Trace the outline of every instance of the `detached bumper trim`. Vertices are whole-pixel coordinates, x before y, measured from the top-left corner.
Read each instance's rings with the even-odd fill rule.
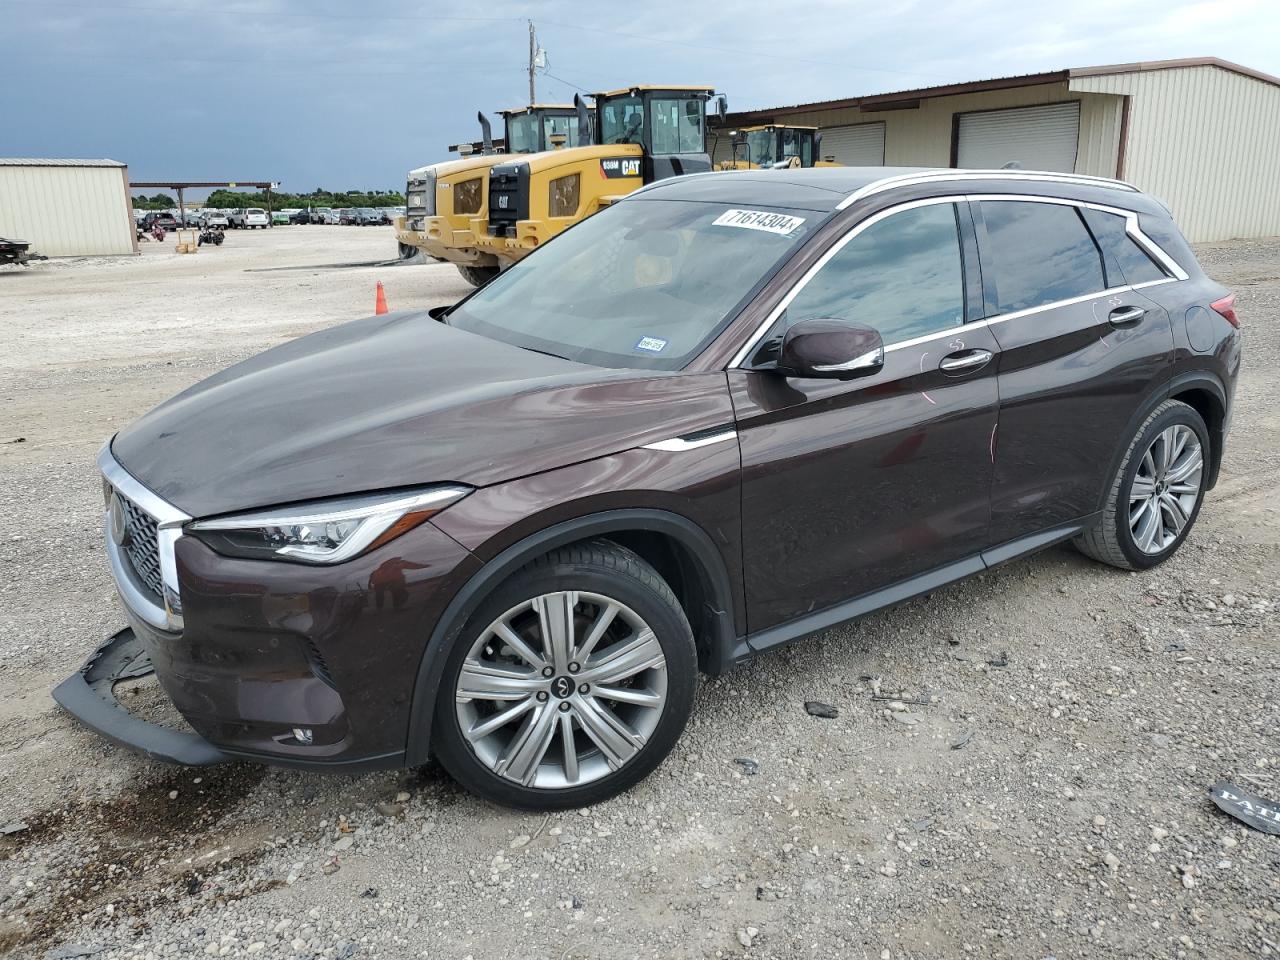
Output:
[[[143,677],[154,672],[149,656],[131,628],[126,628],[113,636],[100,646],[77,673],[66,679],[53,690],[52,695],[57,703],[86,726],[117,744],[162,762],[195,766],[216,764],[230,759],[226,754],[195,733],[176,730],[143,720],[129,713],[114,697],[112,689],[116,682]]]

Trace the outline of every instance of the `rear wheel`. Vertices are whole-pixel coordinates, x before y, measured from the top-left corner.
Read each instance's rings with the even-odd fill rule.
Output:
[[[1086,555],[1113,566],[1132,570],[1147,569],[1164,561],[1177,550],[1193,526],[1203,502],[1210,447],[1207,428],[1198,412],[1184,402],[1169,400],[1157,407],[1138,429],[1113,480],[1101,516],[1073,543]]]
[[[401,242],[398,242],[398,248],[399,260],[405,260],[412,259],[418,252],[418,248],[412,245]]]
[[[666,582],[637,555],[610,542],[598,540],[557,550],[518,571],[480,605],[448,654],[435,710],[434,745],[441,763],[464,786],[494,802],[529,809],[563,809],[600,802],[636,784],[662,761],[682,733],[692,708],[696,682],[696,652],[686,616]]]
[[[463,265],[458,265],[459,272],[467,282],[476,287],[480,287],[500,273],[500,268],[496,266],[487,266],[479,267]]]

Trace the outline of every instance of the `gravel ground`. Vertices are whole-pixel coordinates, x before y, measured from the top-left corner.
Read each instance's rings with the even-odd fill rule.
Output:
[[[701,686],[693,724],[669,761],[631,793],[592,809],[544,817],[494,808],[458,790],[438,768],[360,776],[325,776],[236,764],[193,771],[152,764],[86,733],[54,707],[48,691],[121,623],[99,543],[95,450],[112,431],[187,384],[278,341],[368,312],[379,278],[394,309],[448,302],[468,290],[449,266],[359,266],[393,255],[389,229],[294,227],[230,235],[224,247],[185,257],[151,245],[139,259],[59,261],[0,274],[0,498],[9,526],[0,554],[0,825],[22,820],[27,829],[0,838],[0,949],[21,956],[176,957],[722,957],[1233,957],[1280,953],[1280,838],[1250,831],[1216,811],[1205,792],[1218,777],[1280,799],[1280,638],[1280,241],[1230,242],[1198,249],[1209,272],[1239,292],[1247,354],[1224,475],[1180,554],[1154,572],[1123,575],[1061,547],[777,653]],[[134,693],[140,712],[162,715],[165,706],[145,682]],[[837,707],[835,719],[806,714],[809,699]]]

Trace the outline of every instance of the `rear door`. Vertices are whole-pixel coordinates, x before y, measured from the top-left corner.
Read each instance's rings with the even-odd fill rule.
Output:
[[[992,540],[997,544],[1070,524],[1096,511],[1120,444],[1128,440],[1136,415],[1158,385],[1168,378],[1172,357],[1172,332],[1167,312],[1129,285],[1114,258],[1105,258],[1084,216],[1088,208],[1068,201],[1014,196],[971,197],[979,239],[991,329],[1000,345],[999,377],[1000,417],[994,442],[995,470],[992,491]]]
[[[896,207],[856,226],[799,287],[745,368],[768,360],[788,325],[803,319],[830,318],[864,323],[880,330],[886,348],[883,368],[871,376],[848,381],[786,377],[765,369],[731,369],[728,373],[742,456],[742,509],[744,570],[749,630],[754,634],[963,559],[983,568],[976,555],[987,543],[992,464],[989,445],[996,422],[995,341],[988,327],[965,322],[979,314],[980,290],[965,281],[977,278],[976,257],[966,203],[945,198]]]

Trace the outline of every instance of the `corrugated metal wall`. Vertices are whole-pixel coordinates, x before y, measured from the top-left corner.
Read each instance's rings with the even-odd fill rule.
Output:
[[[102,166],[19,166],[0,164],[0,236],[29,241],[34,251],[47,256],[67,256],[130,254],[137,252],[125,168]]]
[[[1195,241],[1280,235],[1280,87],[1213,66],[1197,66],[1071,79],[1071,90],[1132,96],[1123,177],[1168,203],[1185,235]]]
[[[1074,92],[1063,82],[924,100],[917,109],[865,112],[858,108],[801,112],[779,112],[776,120],[819,126],[823,128],[870,121],[882,121],[886,124],[885,143],[885,164],[891,166],[917,166],[946,167],[950,165],[954,113],[958,113],[1077,100],[1081,102],[1080,136],[1075,172],[1103,176],[1115,176],[1122,99],[1111,95]]]

